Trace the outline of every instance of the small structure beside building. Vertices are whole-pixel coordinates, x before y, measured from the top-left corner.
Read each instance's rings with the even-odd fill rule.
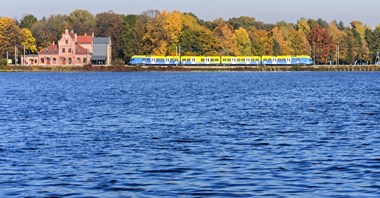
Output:
[[[94,37],[94,34],[90,35],[78,35],[73,32],[70,32],[66,29],[56,46],[55,42],[51,45],[41,50],[38,54],[34,55],[26,55],[24,60],[21,61],[26,65],[55,66],[82,66],[90,64],[97,65],[111,65],[111,41],[110,37]]]

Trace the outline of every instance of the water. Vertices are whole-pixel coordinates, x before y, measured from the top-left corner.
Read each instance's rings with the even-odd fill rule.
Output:
[[[248,197],[257,196],[280,197],[380,197],[380,73],[323,72],[237,73],[2,73],[0,77],[0,197],[207,197]]]

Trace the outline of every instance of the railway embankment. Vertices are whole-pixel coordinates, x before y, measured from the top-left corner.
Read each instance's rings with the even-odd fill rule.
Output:
[[[84,72],[88,71],[119,72],[136,72],[140,71],[155,72],[185,72],[220,71],[231,71],[264,72],[272,72],[295,71],[368,71],[380,71],[380,65],[324,65],[302,66],[134,66],[125,65],[121,66],[53,66],[5,66],[0,68],[0,71],[5,72]]]

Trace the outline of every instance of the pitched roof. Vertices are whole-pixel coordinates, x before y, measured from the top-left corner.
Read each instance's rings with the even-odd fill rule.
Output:
[[[75,34],[72,32],[70,32],[68,33],[71,38],[74,39],[75,39]]]
[[[93,40],[94,44],[110,44],[111,39],[109,38],[111,37],[94,37]]]
[[[58,54],[58,46],[56,45],[50,45],[50,46],[43,49],[38,53],[40,54]]]
[[[81,55],[86,54],[90,54],[89,50],[85,48],[80,45],[76,45],[76,49],[75,54],[83,54]]]
[[[94,37],[90,36],[77,36],[77,42],[80,44],[91,44],[93,39],[92,38]]]

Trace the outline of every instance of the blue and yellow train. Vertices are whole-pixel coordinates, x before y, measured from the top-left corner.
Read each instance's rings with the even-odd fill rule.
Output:
[[[216,65],[216,66],[220,65],[225,66],[223,65],[256,66],[260,65],[265,66],[265,65],[272,66],[281,65],[285,66],[300,65],[313,65],[312,57],[306,55],[288,56],[152,56],[138,55],[132,57],[130,61],[130,65],[137,65],[141,66],[148,65],[146,66],[153,65],[200,65]]]

